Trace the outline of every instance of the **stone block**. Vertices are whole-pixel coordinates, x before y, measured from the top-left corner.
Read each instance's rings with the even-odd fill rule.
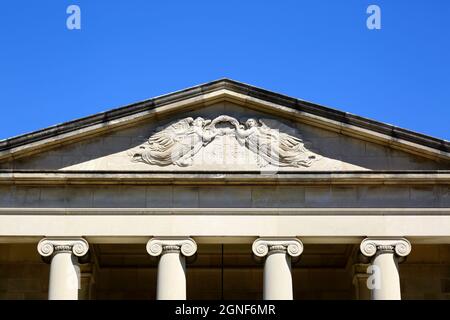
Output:
[[[41,169],[48,170],[57,169],[62,167],[62,156],[58,155],[55,155],[51,153],[43,153],[34,156],[30,158],[26,158],[20,159],[14,161],[14,169],[43,170]]]
[[[15,188],[11,186],[0,186],[0,207],[13,207],[14,205],[14,194]]]
[[[309,125],[304,123],[300,123],[293,121],[292,126],[297,128],[302,135],[304,139],[321,138],[321,139],[326,138],[337,138],[342,135],[334,131],[328,130],[327,130]]]
[[[124,208],[134,208],[141,207],[141,208],[146,206],[146,188],[139,186],[123,186],[119,188],[115,187],[99,187],[94,190],[93,195],[93,207],[115,208],[119,207]]]
[[[195,208],[199,207],[199,187],[192,187],[177,186],[173,187],[173,207],[178,208],[186,207],[189,208]]]
[[[223,274],[224,280],[223,282],[225,291],[240,292],[249,294],[253,292],[262,295],[263,282],[263,269],[261,265],[260,268],[233,269],[226,269]]]
[[[410,191],[408,186],[397,186],[363,186],[359,187],[359,206],[378,207],[410,207],[414,206],[410,201]]]
[[[414,187],[410,187],[410,200],[412,205],[416,204],[418,206],[424,206],[435,207],[438,202],[439,190],[435,189],[437,188],[433,186],[418,186]]]
[[[441,279],[441,292],[445,294],[450,294],[450,278],[443,278],[445,279]]]
[[[39,279],[17,278],[11,278],[9,279],[8,280],[8,292],[13,293],[36,292],[40,292],[42,291],[42,287],[40,282]]]
[[[440,247],[436,245],[413,245],[413,249],[407,258],[407,263],[401,264],[406,268],[412,264],[439,264],[441,261],[440,251]]]
[[[72,186],[67,186],[65,190],[66,192],[66,206],[70,208],[89,208],[93,206],[93,191],[91,188],[87,188]]]
[[[252,190],[252,207],[259,208],[265,208],[263,207],[275,208],[280,206],[280,202],[278,192],[275,191],[274,188],[261,186],[262,187],[253,187]]]
[[[40,207],[49,208],[63,208],[67,206],[66,203],[67,194],[66,189],[63,185],[62,187],[42,187],[41,190],[41,195],[39,205]]]
[[[439,202],[441,207],[450,207],[450,186],[447,186],[443,185],[436,188],[439,190]]]
[[[341,159],[344,154],[344,150],[341,144],[341,139],[338,137],[333,137],[331,138],[324,138],[312,139],[309,141],[314,149],[318,150],[322,156],[324,156],[333,159]]]
[[[28,243],[26,244],[10,244],[6,246],[10,246],[9,247],[7,259],[8,262],[25,263],[36,263],[44,268],[48,265],[43,262],[40,255],[38,254],[35,243]]]
[[[15,206],[32,207],[39,207],[40,201],[40,197],[41,189],[37,187],[23,187],[19,188],[16,188],[14,198]]]
[[[330,186],[306,186],[305,189],[305,207],[328,207],[333,206],[333,199]]]
[[[280,203],[280,207],[288,208],[297,207],[303,207],[305,202],[305,188],[300,186],[280,186],[276,188],[276,190]]]
[[[83,155],[77,156],[72,155],[68,155],[62,157],[61,167],[63,168],[86,162],[87,162],[93,159],[95,157],[91,156],[87,156]],[[99,169],[97,168],[88,168],[91,169]]]
[[[106,154],[114,153],[129,149],[131,145],[131,138],[129,137],[123,136],[119,136],[115,135],[117,136],[108,136],[104,137],[102,143],[101,147],[103,152],[101,153]]]
[[[357,206],[358,196],[358,188],[354,186],[332,186],[331,189],[331,195],[332,199],[331,202],[332,206],[339,207],[355,207]]]
[[[365,155],[371,157],[380,157],[385,158],[389,157],[389,150],[387,147],[370,142],[366,142],[365,151]]]
[[[14,168],[14,163],[12,161],[8,161],[6,162],[0,163],[0,169],[3,170],[10,170]]]
[[[85,141],[79,142],[67,148],[65,156],[75,155],[81,156],[85,156],[89,158],[98,157],[104,155],[104,150],[100,147],[103,142],[103,136],[98,136]]]
[[[342,148],[342,156],[353,158],[363,157],[363,156],[367,155],[366,150],[366,142],[356,139],[344,136],[340,136],[339,146]]]
[[[232,187],[213,186],[209,187],[203,187],[199,188],[199,207],[210,208],[245,207],[251,207],[252,199],[252,191],[250,187]]]
[[[193,300],[200,299],[221,299],[221,271],[219,268],[211,269],[188,268],[187,277],[187,281],[188,285],[187,292],[188,297]]]
[[[172,186],[152,186],[146,188],[146,207],[151,208],[168,208],[172,207],[173,203],[173,190]]]

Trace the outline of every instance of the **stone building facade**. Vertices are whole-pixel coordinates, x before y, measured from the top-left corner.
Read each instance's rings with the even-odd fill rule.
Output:
[[[20,136],[0,141],[0,299],[367,299],[450,299],[450,144],[445,141],[226,79],[216,81]]]

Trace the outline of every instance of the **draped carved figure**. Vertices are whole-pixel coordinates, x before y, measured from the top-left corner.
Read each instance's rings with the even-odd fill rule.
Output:
[[[204,146],[211,142],[218,132],[205,127],[212,121],[199,117],[195,119],[188,117],[171,124],[161,131],[155,133],[148,139],[148,143],[140,146],[140,149],[133,154],[133,161],[142,162],[149,164],[163,166],[174,164],[183,167],[191,165],[194,155]]]
[[[192,165],[194,156],[204,147],[210,143],[218,135],[233,135],[241,145],[246,147],[257,156],[257,166],[262,167],[269,165],[284,167],[309,167],[321,157],[305,147],[302,139],[269,127],[262,120],[248,119],[243,126],[233,117],[222,115],[211,121],[199,117],[195,119],[188,117],[173,123],[162,130],[153,134],[148,140],[146,144],[142,145],[132,155],[134,161],[155,165],[165,166],[174,164],[183,167]],[[227,122],[231,124],[231,128],[216,128],[216,124],[220,122]]]
[[[245,126],[240,125],[238,121],[234,119],[231,123],[235,126],[236,138],[240,143],[245,145],[248,149],[257,154],[257,159],[259,167],[264,167],[270,164],[275,166],[284,167],[308,167],[321,158],[321,157],[305,148],[304,143],[302,139],[279,131],[268,126],[261,120],[259,120],[260,126],[255,119],[251,118],[246,121]]]

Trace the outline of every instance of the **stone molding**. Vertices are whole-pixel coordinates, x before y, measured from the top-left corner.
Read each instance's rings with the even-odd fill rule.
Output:
[[[40,255],[44,257],[51,257],[54,253],[65,252],[70,252],[77,257],[83,257],[88,253],[89,249],[89,244],[85,239],[81,238],[43,238],[38,244],[37,249]]]
[[[412,248],[411,244],[407,239],[403,238],[394,238],[390,239],[380,238],[366,238],[361,242],[360,249],[364,256],[371,257],[378,253],[387,252],[394,252],[397,256],[402,257],[406,257],[410,253]]]
[[[0,183],[4,185],[27,184],[31,183],[36,186],[45,185],[87,185],[108,184],[133,185],[140,184],[159,183],[163,182],[168,184],[187,185],[195,184],[200,185],[222,184],[235,185],[252,185],[256,183],[268,183],[276,185],[293,184],[313,185],[348,184],[381,185],[385,184],[396,185],[450,185],[450,175],[448,171],[439,170],[413,173],[404,171],[391,173],[383,171],[335,172],[328,171],[314,172],[304,172],[280,171],[276,174],[262,175],[260,171],[250,171],[245,173],[229,171],[161,172],[152,172],[152,173],[136,171],[117,172],[111,171],[96,172],[88,171],[66,172],[57,171],[31,172],[16,170],[0,170]]]
[[[303,243],[296,238],[259,238],[253,242],[252,249],[253,252],[257,257],[262,258],[268,255],[272,251],[284,251],[292,257],[298,257],[302,254],[303,250]]]
[[[387,216],[450,216],[450,208],[373,208],[359,207],[348,208],[342,207],[310,208],[282,208],[278,207],[272,208],[237,207],[219,208],[124,208],[64,208],[0,208],[0,216],[19,216],[30,215],[35,216],[50,215],[73,216],[98,216],[137,215],[141,216],[164,215],[177,215],[220,216],[226,215],[230,216],[247,215],[268,216],[278,215],[283,216],[294,216],[298,215],[307,216],[369,216],[367,217]],[[360,243],[359,239],[353,243]]]
[[[191,257],[195,254],[197,250],[197,246],[196,242],[192,239],[188,237],[184,238],[170,238],[160,237],[158,238],[153,238],[148,241],[146,247],[148,254],[154,257],[158,257],[162,254],[170,252],[180,252],[183,256],[187,257]]]

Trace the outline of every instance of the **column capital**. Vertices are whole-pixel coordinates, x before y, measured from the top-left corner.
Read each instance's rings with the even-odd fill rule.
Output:
[[[406,257],[410,253],[412,248],[411,244],[407,239],[403,238],[366,238],[361,242],[360,249],[363,255],[370,257],[374,256],[378,252],[395,252],[395,254],[401,257]]]
[[[270,251],[280,250],[284,251],[292,257],[298,257],[302,254],[303,250],[303,243],[299,239],[295,238],[259,238],[253,242],[252,249],[253,253],[258,257],[262,258],[269,254]]]
[[[81,257],[85,256],[88,252],[89,248],[89,244],[85,239],[81,238],[43,238],[38,244],[37,249],[40,255],[44,257],[51,257],[54,253],[63,252],[70,252],[76,256]]]
[[[180,252],[186,257],[192,256],[196,253],[197,249],[197,245],[195,241],[191,238],[187,237],[183,238],[161,237],[156,237],[158,238],[153,238],[148,241],[146,247],[148,254],[155,257],[159,256],[164,253],[174,251]]]

